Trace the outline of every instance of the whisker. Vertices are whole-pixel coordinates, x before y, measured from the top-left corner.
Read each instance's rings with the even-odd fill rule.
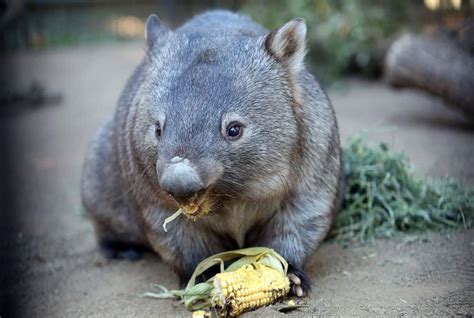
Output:
[[[131,185],[120,194],[116,196],[111,196],[107,198],[111,200],[116,200],[124,197],[130,193],[142,180],[143,176],[146,174],[147,170],[145,169],[138,174],[138,176]],[[147,165],[141,162],[138,162],[140,164],[145,165]]]

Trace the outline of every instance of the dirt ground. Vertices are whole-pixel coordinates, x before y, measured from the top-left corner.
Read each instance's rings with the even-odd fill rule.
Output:
[[[21,303],[20,313],[28,317],[140,317],[191,316],[177,301],[163,301],[141,298],[140,294],[149,290],[151,284],[158,283],[173,288],[177,287],[177,276],[155,256],[149,255],[137,262],[121,261],[106,262],[97,253],[91,225],[81,212],[79,184],[82,161],[86,144],[103,119],[113,108],[126,79],[142,54],[141,44],[131,43],[49,51],[16,55],[3,61],[2,69],[13,69],[10,84],[20,88],[25,87],[34,79],[40,81],[49,91],[62,93],[63,102],[59,105],[1,119],[1,132],[18,132],[14,157],[21,169],[15,172],[18,183],[18,208],[13,212],[18,218],[16,226],[8,229],[15,238],[15,242],[0,242],[1,255],[9,245],[18,253],[15,260],[20,278],[11,289],[0,288],[0,297],[16,297]],[[395,240],[378,240],[373,244],[344,247],[336,243],[324,243],[306,267],[313,279],[313,290],[307,299],[308,307],[291,313],[290,316],[472,316],[474,312],[474,229],[449,235],[431,234],[422,239],[401,241]],[[454,177],[474,186],[474,127],[442,104],[439,100],[418,92],[393,90],[381,84],[350,80],[343,89],[329,93],[337,112],[343,140],[356,133],[367,130],[371,140],[384,140],[398,150],[403,150],[412,161],[418,174],[436,177]],[[270,307],[250,313],[246,316],[284,316]]]

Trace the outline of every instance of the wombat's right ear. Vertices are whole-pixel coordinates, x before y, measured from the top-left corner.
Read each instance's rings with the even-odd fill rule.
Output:
[[[304,56],[306,52],[305,44],[306,30],[306,24],[303,18],[296,18],[291,20],[281,27],[274,30],[265,37],[265,47],[270,54],[279,62],[286,66],[292,75],[296,74],[304,67]]]
[[[163,24],[155,14],[151,14],[146,21],[145,36],[147,43],[150,47],[160,38],[166,35],[170,30],[167,26]]]

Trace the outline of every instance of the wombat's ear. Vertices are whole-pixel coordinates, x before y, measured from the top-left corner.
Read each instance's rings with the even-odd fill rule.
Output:
[[[163,24],[155,14],[151,14],[148,18],[146,22],[145,32],[145,36],[147,43],[150,47],[160,38],[167,34],[170,30],[167,26]]]
[[[307,31],[305,20],[301,18],[296,18],[291,20],[281,27],[274,30],[265,37],[265,46],[269,53],[278,61],[288,67],[290,72],[293,74],[297,74],[303,67],[304,56],[306,52],[305,45],[306,29]]]

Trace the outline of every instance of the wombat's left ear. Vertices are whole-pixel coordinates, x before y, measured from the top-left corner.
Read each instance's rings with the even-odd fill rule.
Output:
[[[305,45],[306,31],[307,30],[305,20],[301,18],[296,18],[291,20],[281,27],[272,31],[272,32],[265,37],[265,46],[269,53],[279,62],[285,65],[292,74],[296,74],[304,67],[303,62],[306,51]]]
[[[167,26],[163,24],[160,20],[155,14],[151,14],[148,18],[146,22],[145,32],[145,36],[147,43],[147,45],[151,47],[156,41],[162,37],[164,37],[170,30]]]

